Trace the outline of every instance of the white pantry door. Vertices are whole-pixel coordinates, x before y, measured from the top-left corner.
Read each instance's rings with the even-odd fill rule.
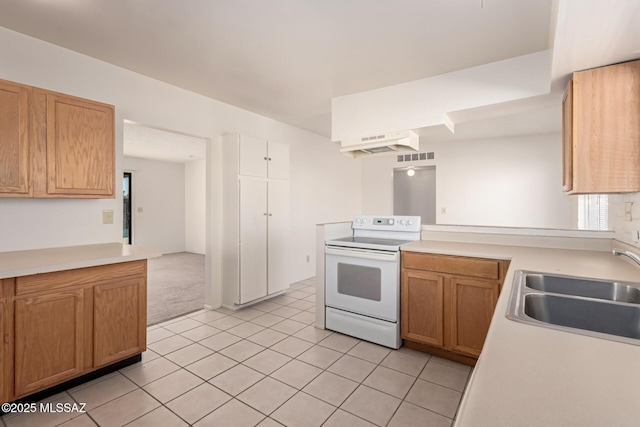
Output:
[[[267,182],[263,179],[247,177],[241,177],[239,186],[240,198],[240,276],[239,305],[267,295]]]
[[[289,277],[288,272],[290,263],[288,255],[289,217],[289,181],[285,180],[269,180],[268,187],[268,222],[268,294],[272,294],[289,288]]]

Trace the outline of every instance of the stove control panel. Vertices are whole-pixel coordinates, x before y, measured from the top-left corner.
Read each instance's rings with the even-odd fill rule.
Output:
[[[396,231],[420,231],[421,223],[421,216],[385,216],[363,215],[358,215],[354,217],[352,228],[354,229],[373,230]]]

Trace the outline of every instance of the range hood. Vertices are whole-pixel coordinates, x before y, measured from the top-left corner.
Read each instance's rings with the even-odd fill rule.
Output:
[[[419,139],[418,135],[411,131],[398,131],[359,138],[352,140],[342,141],[341,150],[342,154],[355,157],[367,154],[372,154],[395,151],[400,151],[419,150]]]

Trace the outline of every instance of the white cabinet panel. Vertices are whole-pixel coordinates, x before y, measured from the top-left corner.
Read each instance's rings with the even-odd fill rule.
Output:
[[[222,298],[224,307],[234,307],[258,301],[270,295],[277,294],[289,288],[289,270],[288,247],[290,214],[289,187],[289,146],[235,133],[223,134],[223,176],[224,224],[222,248],[223,252],[222,276],[223,280]]]
[[[289,207],[289,182],[285,180],[269,180],[268,187],[268,212],[269,210],[268,222],[268,295],[285,290],[289,287],[288,272],[288,251]]]
[[[240,182],[240,281],[239,303],[242,304],[267,295],[267,183],[264,179],[245,177],[241,177]]]
[[[273,142],[269,141],[268,144],[268,177],[278,179],[289,179],[289,146],[285,144]]]
[[[249,136],[243,135],[240,136],[239,159],[240,168],[239,171],[239,175],[262,177],[267,177],[267,161],[268,157],[267,148],[267,141]]]

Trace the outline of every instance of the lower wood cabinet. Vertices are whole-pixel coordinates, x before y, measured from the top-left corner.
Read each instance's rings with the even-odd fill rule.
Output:
[[[114,283],[105,283],[94,286],[94,317],[93,340],[93,366],[97,368],[145,351],[146,341],[146,288],[143,277],[118,281]]]
[[[508,265],[508,261],[500,260],[437,255],[409,252],[403,252],[402,257],[401,308],[401,329],[405,345],[422,350],[435,352],[441,356],[472,364],[479,355],[485,340]]]
[[[475,356],[479,356],[483,346],[500,292],[500,284],[483,280],[451,277],[448,284],[448,296],[445,292],[445,305],[447,300],[450,312],[449,321],[449,334],[448,347],[455,351]]]
[[[15,396],[23,396],[65,381],[82,374],[84,370],[85,322],[84,297],[85,289],[76,289],[72,290],[59,290],[52,294],[16,298],[15,304]]]
[[[6,328],[7,309],[7,305],[5,302],[4,294],[5,282],[7,283],[6,287],[10,286],[9,281],[0,279],[0,335],[2,338],[0,342],[0,402],[7,402],[7,388],[5,384],[5,380],[10,373],[8,369],[13,367],[5,363],[6,357],[5,355],[10,351],[8,344],[10,340],[9,334],[5,332]]]
[[[441,275],[420,271],[404,270],[402,274],[402,287],[401,291],[402,307],[401,325],[403,338],[437,346],[444,347],[444,286],[445,278]]]
[[[0,300],[0,328],[3,332],[3,351],[0,357],[3,375],[0,385],[0,396],[4,402],[18,399],[140,353],[146,350],[146,260],[26,276],[0,281],[2,292]]]

